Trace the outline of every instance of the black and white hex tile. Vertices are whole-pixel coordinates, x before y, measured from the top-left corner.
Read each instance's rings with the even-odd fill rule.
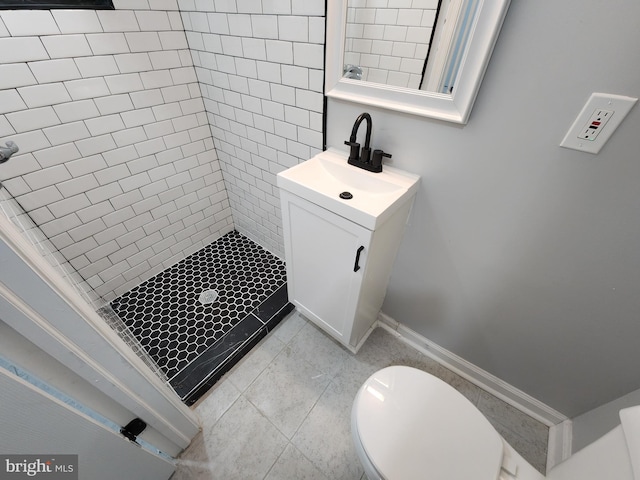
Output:
[[[294,307],[287,302],[285,265],[282,261],[234,230],[202,249],[112,301],[111,306],[161,370],[167,375],[169,382],[187,404],[192,404]]]

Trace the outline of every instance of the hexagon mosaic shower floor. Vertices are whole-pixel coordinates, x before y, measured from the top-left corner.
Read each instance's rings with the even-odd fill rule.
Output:
[[[293,307],[287,300],[285,265],[282,261],[235,230],[112,301],[110,305],[162,371],[167,375],[170,384],[187,404],[191,405],[281,320]]]

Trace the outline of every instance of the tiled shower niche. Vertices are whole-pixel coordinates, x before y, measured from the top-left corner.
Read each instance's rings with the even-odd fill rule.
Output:
[[[233,231],[112,301],[110,305],[165,375],[174,389],[187,405],[191,405],[203,394],[294,307],[287,301],[285,265],[282,261],[238,232]]]

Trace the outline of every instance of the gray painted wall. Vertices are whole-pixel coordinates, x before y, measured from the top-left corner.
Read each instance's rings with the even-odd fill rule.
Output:
[[[638,405],[640,405],[640,389],[638,389],[610,402],[600,406],[581,415],[572,419],[572,450],[575,452],[583,448],[611,430],[621,423],[619,415],[620,410]]]
[[[557,146],[592,91],[640,96],[640,28],[640,3],[635,0],[570,0],[563,2],[513,0],[468,125],[462,126],[331,100],[328,106],[328,145],[341,148],[358,113],[369,111],[374,119],[373,146],[394,154],[391,164],[422,175],[421,190],[393,272],[383,311],[426,337],[519,388],[572,418],[640,387],[636,366],[640,363],[640,321],[640,107],[635,107],[598,156],[564,149]]]

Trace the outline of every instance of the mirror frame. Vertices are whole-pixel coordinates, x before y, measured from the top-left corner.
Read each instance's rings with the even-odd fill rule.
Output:
[[[332,98],[369,105],[461,124],[466,124],[504,19],[511,0],[481,0],[477,15],[460,69],[453,94],[444,94],[343,78],[343,64],[345,45],[347,0],[332,0],[327,2],[326,31],[325,88],[325,95]]]

